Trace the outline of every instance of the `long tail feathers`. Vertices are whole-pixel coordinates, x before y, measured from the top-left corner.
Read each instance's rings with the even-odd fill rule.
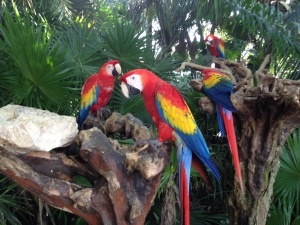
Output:
[[[180,200],[181,221],[181,224],[186,225],[190,225],[190,209],[189,194],[190,174],[190,170],[192,158],[192,151],[187,147],[185,143],[180,143],[182,144],[177,147],[177,153],[179,169],[179,180]]]
[[[79,110],[79,114],[78,123],[79,127],[82,128],[82,125],[85,120],[87,117],[89,113],[89,111],[91,107],[87,107],[89,108],[82,108]]]
[[[234,128],[232,112],[226,109],[222,108],[220,106],[222,114],[222,116],[225,126],[227,134],[227,137],[228,141],[232,156],[234,166],[238,179],[242,192],[243,190],[242,179],[240,166],[239,159],[238,150],[236,141],[236,137]]]
[[[220,174],[218,170],[218,169],[214,163],[211,158],[205,158],[201,157],[201,160],[206,166],[207,167],[209,168],[219,183],[220,179]]]
[[[213,186],[210,179],[209,178],[207,171],[203,163],[197,156],[193,154],[192,160],[192,164],[196,170],[200,175],[204,181],[207,187],[211,190],[212,190]]]
[[[223,138],[226,134],[225,126],[223,120],[221,112],[222,112],[222,107],[217,105],[216,106],[217,116],[219,128],[220,130],[221,135]]]

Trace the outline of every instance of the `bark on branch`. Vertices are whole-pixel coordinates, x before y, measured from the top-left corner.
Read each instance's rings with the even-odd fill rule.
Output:
[[[52,206],[77,215],[83,218],[91,225],[136,224],[144,224],[145,218],[152,204],[157,192],[162,174],[169,161],[171,147],[163,143],[158,153],[149,146],[139,152],[137,146],[120,145],[114,140],[109,139],[96,127],[87,130],[81,131],[73,144],[64,150],[80,153],[76,156],[67,156],[63,153],[53,152],[31,152],[19,157],[3,148],[0,148],[0,170],[22,187]],[[112,123],[119,124],[121,120],[123,125],[118,127],[122,132],[126,132],[129,137],[139,138],[152,135],[143,125],[138,123],[131,115],[123,117],[114,113],[114,118],[103,125],[109,127]],[[78,176],[84,177],[91,183],[90,187],[74,182]],[[125,119],[131,117],[130,121]]]

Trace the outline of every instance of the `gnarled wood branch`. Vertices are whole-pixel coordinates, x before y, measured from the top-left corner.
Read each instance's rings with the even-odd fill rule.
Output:
[[[83,218],[91,225],[99,225],[116,224],[125,225],[130,224],[143,225],[157,192],[161,176],[168,163],[171,149],[169,145],[163,144],[160,148],[160,152],[155,151],[149,146],[142,150],[137,152],[136,146],[120,145],[117,141],[107,138],[97,127],[81,131],[72,145],[60,150],[79,154],[71,157],[59,152],[31,152],[18,157],[4,148],[0,148],[0,170],[22,187],[52,206],[75,214]],[[118,129],[129,138],[139,139],[154,136],[146,128],[130,115],[123,117],[116,114],[108,122],[104,123],[104,127],[111,129],[117,124],[124,123]],[[76,178],[81,176],[86,178],[89,182],[83,184],[76,182]]]

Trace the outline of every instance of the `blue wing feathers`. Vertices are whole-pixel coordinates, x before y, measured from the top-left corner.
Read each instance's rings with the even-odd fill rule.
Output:
[[[187,135],[176,129],[175,130],[184,141],[195,153],[198,152],[197,156],[198,155],[202,155],[200,156],[204,158],[209,158],[210,156],[209,150],[206,143],[204,138],[199,129],[197,127],[197,130],[196,134],[192,135]]]
[[[222,50],[219,42],[217,42],[217,50],[219,54],[220,58],[226,59],[225,58],[225,52],[223,51]]]
[[[176,133],[177,142],[182,144],[184,149],[189,149],[190,154],[190,158],[192,154],[191,151],[193,151],[213,173],[219,181],[220,175],[218,169],[210,159],[210,155],[208,147],[202,134],[198,127],[196,127],[196,132],[193,134],[188,134],[184,133],[174,126],[168,121],[164,115],[164,111],[160,104],[160,103],[156,97],[155,103],[159,114],[163,121],[170,125],[175,131]],[[192,165],[191,164],[190,162],[188,166]],[[188,123],[184,125],[188,126]],[[177,143],[177,147],[180,145]]]
[[[205,93],[206,94],[218,105],[219,105],[233,112],[236,112],[236,110],[230,100],[230,96],[232,93],[233,84],[229,85],[222,85],[225,83],[231,83],[229,82],[221,82],[223,83],[219,83],[214,86],[210,88],[203,86],[204,87],[203,89]]]
[[[91,108],[93,104],[96,104],[98,100],[98,97],[100,93],[100,88],[98,85],[95,89],[95,93],[91,96],[90,96],[92,99],[93,100],[88,103],[90,104],[87,104],[81,103],[83,104],[80,109],[79,112],[79,123],[78,121],[79,127],[81,127],[83,123],[88,116]],[[85,106],[86,105],[86,108]]]
[[[217,180],[220,181],[220,174],[218,170],[218,169],[215,164],[212,160],[211,158],[205,158],[199,157],[204,164],[209,168]]]

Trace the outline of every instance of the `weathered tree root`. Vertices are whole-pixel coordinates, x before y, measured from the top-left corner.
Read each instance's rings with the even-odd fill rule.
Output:
[[[119,145],[115,140],[109,140],[98,128],[81,131],[74,142],[80,147],[79,156],[72,156],[68,157],[64,154],[55,152],[31,152],[25,155],[19,157],[0,147],[0,170],[22,187],[35,195],[54,207],[76,214],[86,220],[90,225],[115,224],[121,225],[130,224],[144,224],[145,218],[150,209],[157,192],[160,183],[160,179],[163,172],[168,163],[171,149],[169,145],[163,144],[160,149],[159,153],[149,146],[141,151],[137,152],[135,147]],[[92,187],[81,186],[74,183],[76,176],[84,176],[92,185]],[[136,138],[144,137],[145,133],[141,136],[137,135],[139,129],[133,125],[134,128],[127,128],[127,134],[136,134]],[[151,136],[149,130],[147,135]]]

